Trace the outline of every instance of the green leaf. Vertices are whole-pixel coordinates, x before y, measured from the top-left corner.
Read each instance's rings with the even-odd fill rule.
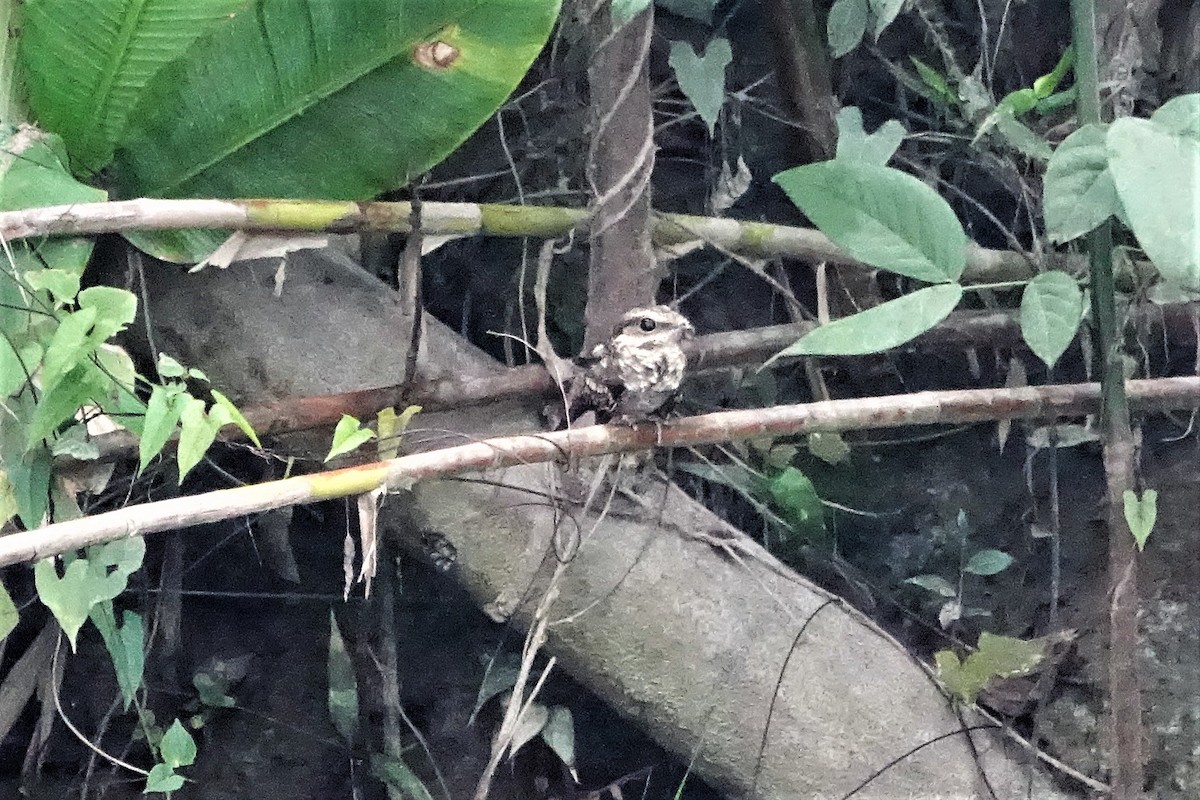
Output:
[[[31,530],[43,526],[49,506],[49,491],[53,461],[49,449],[40,445],[25,453],[24,442],[19,442],[19,449],[5,447],[3,463],[18,507],[18,516],[26,529]]]
[[[94,397],[103,395],[111,383],[107,376],[90,362],[84,362],[75,367],[49,390],[44,392],[30,419],[29,424],[27,447],[34,448],[41,439],[50,437],[59,426],[72,419],[80,407],[86,404]]]
[[[42,356],[42,347],[36,342],[29,342],[19,346],[19,351],[14,352],[8,338],[0,337],[0,398],[7,397],[26,385],[29,379],[36,371]]]
[[[262,197],[364,199],[403,185],[439,161],[485,121],[515,87],[545,43],[558,12],[559,0],[447,0],[438,3],[395,0],[262,0],[215,27],[149,80],[118,142],[114,176],[123,196],[200,197]]]
[[[1117,191],[1131,227],[1140,244],[1165,279],[1184,288],[1200,288],[1200,230],[1196,218],[1200,200],[1200,139],[1178,134],[1151,121],[1125,117],[1110,124],[1106,139],[1109,161]]]
[[[848,461],[851,450],[839,432],[812,432],[807,437],[807,447],[812,455],[831,465],[836,465]]]
[[[957,589],[947,581],[939,575],[928,574],[911,577],[904,582],[911,584],[943,597],[950,598],[957,596]]]
[[[873,36],[877,39],[882,32],[893,22],[905,5],[906,0],[869,0],[870,11],[874,19]]]
[[[1020,116],[1032,110],[1036,105],[1038,97],[1032,88],[1024,88],[1010,93],[1000,100],[996,108],[996,116],[1004,116],[1006,112],[1014,117]]]
[[[27,271],[22,277],[25,283],[35,291],[48,290],[57,304],[64,304],[74,300],[79,291],[80,283],[80,273],[72,270],[46,268],[44,269]]]
[[[330,633],[327,666],[328,688],[328,707],[331,719],[335,727],[346,742],[352,742],[357,729],[359,712],[358,690],[353,666],[331,608],[329,617]]]
[[[95,344],[99,344],[110,339],[123,330],[136,319],[137,305],[136,295],[129,291],[108,286],[92,286],[78,293],[78,302],[81,310],[94,309],[96,313],[94,327],[91,337]]]
[[[128,577],[141,566],[145,548],[144,540],[139,537],[132,537],[88,548],[86,557],[76,558],[68,563],[62,576],[58,575],[54,558],[45,559],[34,564],[35,583],[40,601],[50,609],[68,637],[73,649],[78,631],[96,604],[113,599],[125,590]]]
[[[958,100],[958,95],[951,86],[946,77],[914,56],[909,56],[910,60],[913,64],[921,80],[934,94],[937,98],[947,105],[955,105]]]
[[[371,756],[370,765],[371,774],[378,780],[399,792],[401,797],[405,800],[433,800],[431,793],[412,769],[401,759],[377,753]]]
[[[767,486],[773,505],[799,538],[805,543],[824,544],[827,536],[823,506],[814,486],[808,476],[795,467],[789,466],[769,479]]]
[[[1094,229],[1110,217],[1119,212],[1120,204],[1112,174],[1108,167],[1108,154],[1105,143],[1107,132],[1107,125],[1087,125],[1070,134],[1058,147],[1049,160],[1043,184],[1044,212],[1047,232],[1052,242],[1061,243],[1077,238]]]
[[[0,642],[17,626],[19,619],[19,613],[6,587],[0,582]]]
[[[1027,285],[1023,293],[1020,311],[1020,324],[1023,337],[1030,348],[1048,367],[1052,368],[1074,339],[1082,319],[1084,308],[1083,294],[1072,277],[1062,271],[1048,271],[1038,275]]]
[[[1194,93],[1175,97],[1165,103],[1151,115],[1151,121],[1160,127],[1174,134],[1200,141],[1200,94]]]
[[[489,700],[514,687],[521,671],[520,658],[512,654],[500,654],[489,663],[477,693],[476,703],[471,716],[472,720]]]
[[[613,0],[611,7],[611,13],[614,20],[618,26],[626,24],[636,15],[650,6],[650,0]]]
[[[1026,157],[1039,161],[1048,161],[1052,156],[1053,152],[1048,142],[1042,137],[1009,113],[1000,113],[996,119],[996,128],[1008,144]]]
[[[98,311],[94,308],[81,308],[79,311],[67,314],[61,320],[47,347],[43,360],[43,368],[41,379],[43,392],[49,392],[61,378],[74,369],[95,350],[90,336]]]
[[[260,449],[262,445],[256,433],[248,420],[230,399],[222,393],[215,389],[211,389],[210,392],[217,407],[224,409],[227,413],[231,423],[235,425]]]
[[[27,77],[29,105],[44,126],[61,135],[82,172],[93,173],[109,161],[114,143],[148,80],[164,65],[180,57],[201,33],[236,9],[252,4],[245,0],[32,0],[23,4],[20,58]]]
[[[891,158],[902,143],[905,133],[904,127],[897,120],[889,120],[884,123],[872,134],[867,134],[864,130],[861,111],[856,107],[851,106],[842,109],[837,115],[836,120],[838,131],[836,158],[884,166]]]
[[[205,411],[205,401],[189,396],[181,396],[179,400],[180,406],[180,423],[181,427],[177,450],[177,459],[179,471],[179,483],[200,462],[215,439],[220,424],[213,421]]]
[[[550,707],[548,720],[541,732],[542,738],[574,776],[576,768],[575,743],[575,731],[572,713],[568,707],[558,705]]]
[[[827,38],[832,58],[841,58],[859,45],[865,35],[870,19],[870,13],[867,0],[835,0],[829,12],[827,24]]]
[[[186,371],[182,364],[170,356],[164,353],[159,353],[156,369],[160,377],[165,378],[182,378]]]
[[[965,266],[967,238],[952,209],[933,189],[914,177],[888,167],[841,160],[833,160],[795,168],[776,175],[774,180],[821,231],[856,258],[879,268],[932,283],[957,280]]]
[[[153,458],[161,451],[176,429],[179,422],[183,406],[183,398],[187,396],[179,384],[155,385],[147,404],[139,446],[139,472],[144,470]]]
[[[378,435],[377,454],[382,459],[394,458],[398,455],[401,435],[416,414],[421,412],[422,407],[418,405],[409,405],[398,415],[392,407],[383,409],[377,414],[376,425]]]
[[[198,672],[193,677],[192,684],[197,689],[199,700],[202,704],[211,708],[233,708],[236,704],[236,700],[226,693],[230,686],[229,682],[206,672]]]
[[[18,507],[16,495],[11,481],[6,471],[0,468],[0,526],[9,521],[18,514]]]
[[[123,624],[118,628],[111,601],[104,601],[95,605],[88,615],[99,631],[113,662],[119,688],[124,701],[124,709],[128,711],[142,682],[144,667],[144,631],[141,617],[134,612],[126,610],[123,614]]]
[[[376,436],[375,432],[363,427],[357,419],[348,415],[343,415],[335,428],[331,448],[324,461],[327,462],[336,457],[353,451],[363,444]]]
[[[1009,554],[993,549],[984,549],[975,553],[964,567],[964,571],[981,576],[988,576],[997,574],[1011,565],[1014,559]]]
[[[1124,515],[1131,532],[1140,552],[1144,547],[1154,527],[1157,516],[1157,489],[1146,489],[1140,498],[1131,490],[1127,490],[1123,493]]]
[[[724,102],[725,90],[725,71],[732,58],[732,53],[728,39],[716,38],[709,42],[703,57],[697,54],[690,43],[681,41],[672,41],[669,64],[676,76],[681,90],[696,109],[712,135]]]
[[[153,766],[148,775],[144,793],[167,793],[177,791],[184,786],[184,778],[174,772],[173,768],[165,764],[160,763]]]
[[[6,138],[0,150],[0,211],[84,202],[100,202],[107,199],[107,192],[77,182],[69,172],[66,151],[61,138],[38,130],[27,125]],[[11,252],[20,265],[59,268],[78,275],[83,271],[92,250],[91,239],[72,237],[46,240],[36,243],[26,241],[14,245]],[[27,31],[22,30],[22,41]]]
[[[764,367],[779,358],[789,356],[858,355],[883,351],[903,344],[934,327],[948,316],[961,300],[963,290],[959,284],[952,283],[928,287],[861,312],[820,326],[769,359]]]
[[[1073,66],[1074,62],[1074,51],[1073,46],[1068,46],[1052,71],[1048,74],[1035,79],[1032,88],[1037,98],[1044,99],[1052,96]]]
[[[159,744],[159,753],[164,763],[173,769],[190,765],[194,763],[197,753],[196,746],[194,740],[177,718],[164,734]]]

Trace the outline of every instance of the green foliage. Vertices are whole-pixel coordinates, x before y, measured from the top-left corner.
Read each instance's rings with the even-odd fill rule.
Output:
[[[328,686],[328,707],[331,719],[336,729],[346,742],[353,742],[357,730],[359,710],[358,689],[353,665],[331,608],[330,615],[330,632],[327,664]]]
[[[17,626],[19,619],[18,611],[6,587],[0,582],[0,642]]]
[[[1143,550],[1153,530],[1157,517],[1157,489],[1146,489],[1139,498],[1132,490],[1126,490],[1123,495],[1124,516],[1140,552]]]
[[[671,42],[669,64],[676,76],[681,90],[693,105],[712,135],[724,101],[725,91],[725,71],[732,58],[732,51],[727,39],[717,38],[710,41],[702,56],[697,54],[690,43],[679,41]]]
[[[774,508],[790,528],[790,535],[785,537],[785,550],[794,550],[787,545],[801,546],[811,543],[822,547],[828,544],[824,510],[821,500],[812,482],[806,474],[789,464],[765,480],[766,489]]]
[[[867,134],[864,130],[861,111],[856,107],[851,106],[841,109],[837,115],[836,120],[838,132],[836,159],[855,161],[884,167],[902,143],[905,133],[904,127],[897,120],[889,120],[884,123],[872,134]]]
[[[394,458],[399,454],[400,438],[414,416],[422,411],[422,407],[418,405],[409,405],[399,414],[392,408],[383,409],[377,415],[376,425],[378,433],[377,454],[380,459],[387,459]]]
[[[1014,561],[1013,557],[1006,553],[993,549],[985,549],[976,552],[963,568],[964,572],[982,576],[989,576],[994,575],[1008,568]]]
[[[1082,319],[1084,308],[1083,294],[1072,277],[1061,271],[1050,271],[1039,274],[1024,289],[1020,311],[1020,324],[1023,337],[1030,348],[1048,367],[1052,367],[1074,339]]]
[[[32,106],[43,126],[62,135],[79,174],[89,175],[105,167],[124,196],[203,197],[235,196],[364,199],[403,185],[443,158],[486,120],[517,84],[545,42],[558,11],[559,0],[449,0],[437,3],[405,0],[211,0],[198,4],[191,0],[31,0],[20,52]],[[159,256],[178,261],[198,261],[221,241],[213,232],[134,233],[127,237]]]
[[[1148,256],[1168,282],[1190,289],[1200,289],[1200,234],[1196,225],[1196,209],[1200,207],[1200,182],[1194,179],[1200,172],[1200,136],[1177,132],[1151,119],[1121,118],[1109,125],[1105,143],[1115,186],[1130,227]]]
[[[1066,242],[1090,232],[1112,216],[1121,213],[1120,204],[1112,174],[1108,167],[1108,156],[1105,142],[1108,125],[1087,125],[1076,130],[1060,144],[1051,157],[1045,174],[1043,192],[1043,204],[1047,236],[1054,242]]]
[[[111,600],[98,603],[92,608],[89,617],[100,632],[116,671],[117,680],[124,702],[124,707],[127,712],[142,682],[144,666],[144,627],[140,615],[129,610],[124,611],[122,624],[118,627]]]
[[[358,419],[344,414],[336,425],[330,450],[323,461],[327,462],[338,456],[351,452],[372,439],[376,438],[376,433],[368,428],[364,428]]]
[[[838,58],[850,52],[862,41],[869,28],[875,39],[889,26],[904,6],[904,0],[836,0],[828,13],[827,36],[831,53],[834,58]]]
[[[27,77],[29,105],[43,127],[64,137],[81,174],[91,174],[109,163],[115,141],[145,85],[163,66],[179,57],[210,26],[249,4],[247,0],[70,0],[29,0],[22,9],[21,62]]]
[[[935,326],[947,317],[961,300],[963,289],[956,283],[947,283],[924,288],[853,315],[832,321],[815,329],[772,357],[767,363],[781,357],[823,355],[860,355],[882,351],[905,343]]]
[[[790,169],[775,176],[774,180],[821,231],[855,258],[876,267],[931,283],[956,281],[966,264],[966,235],[948,203],[922,181],[898,170],[878,165],[838,159]]]
[[[154,386],[147,404],[139,447],[139,470],[143,470],[178,430],[179,434],[177,456],[180,482],[203,457],[222,427],[231,424],[236,426],[260,448],[261,443],[249,422],[225,395],[214,389],[209,389],[212,399],[211,404],[189,392],[185,379],[207,384],[207,377],[199,370],[186,368],[174,359],[164,354],[159,356],[158,371],[165,383]]]
[[[613,0],[611,6],[611,13],[614,20],[618,26],[623,25],[630,21],[636,15],[650,6],[652,0]]]
[[[954,699],[968,706],[973,706],[981,692],[999,679],[1026,675],[1035,670],[1045,660],[1050,642],[1048,638],[1025,640],[996,635],[985,632],[980,635],[977,650],[962,660],[953,651],[945,650],[936,653],[937,677]]]
[[[141,566],[146,544],[140,537],[131,537],[87,548],[85,557],[65,558],[65,572],[59,576],[54,557],[37,562],[34,567],[35,583],[41,602],[49,608],[63,629],[74,649],[78,632],[96,605],[110,601],[124,591],[129,576]]]
[[[1185,289],[1200,290],[1200,236],[1195,225],[1194,212],[1200,202],[1198,183],[1185,177],[1200,174],[1200,94],[1177,97],[1162,106],[1150,119],[1123,118],[1107,125],[1085,125],[1062,142],[1050,160],[1044,182],[1044,202],[1047,232],[1052,241],[1065,242],[1083,235],[1114,215],[1129,227],[1166,282]]]
[[[145,793],[170,792],[179,790],[184,785],[184,778],[175,772],[178,768],[188,766],[194,763],[197,753],[196,745],[192,737],[177,718],[163,735],[157,746],[161,762],[154,765],[147,779]]]
[[[836,58],[846,55],[861,42],[867,30],[870,19],[870,9],[867,0],[835,0],[829,12],[827,26],[827,37],[831,55]]]
[[[370,760],[370,772],[378,780],[398,792],[400,797],[406,800],[433,800],[433,796],[423,782],[403,760],[382,754],[375,753]]]

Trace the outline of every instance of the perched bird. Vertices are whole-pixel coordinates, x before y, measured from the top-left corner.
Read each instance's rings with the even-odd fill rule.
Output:
[[[622,316],[609,339],[595,347],[567,391],[567,420],[573,421],[588,411],[595,411],[598,423],[614,421],[629,424],[649,419],[675,399],[683,379],[687,360],[681,344],[695,335],[695,329],[686,317],[664,304],[652,307],[633,309]]]

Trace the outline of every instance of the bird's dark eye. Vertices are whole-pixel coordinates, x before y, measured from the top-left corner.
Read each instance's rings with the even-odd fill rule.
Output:
[[[648,317],[644,317],[640,320],[639,325],[640,329],[645,332],[653,332],[656,328],[656,321]]]

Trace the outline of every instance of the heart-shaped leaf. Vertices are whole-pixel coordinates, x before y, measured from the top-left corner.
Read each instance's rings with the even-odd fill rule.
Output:
[[[145,550],[145,541],[138,536],[90,547],[85,558],[77,558],[67,564],[64,574],[59,577],[54,558],[38,561],[34,567],[35,583],[40,600],[53,612],[74,648],[77,633],[95,604],[115,598],[125,589],[128,577],[141,566]]]
[[[842,109],[837,115],[836,120],[838,131],[836,158],[884,166],[892,157],[902,142],[905,134],[905,128],[897,120],[889,120],[884,123],[872,134],[867,134],[864,129],[861,111],[856,107],[851,106]]]
[[[1139,550],[1143,550],[1154,527],[1157,515],[1157,489],[1146,489],[1140,497],[1130,490],[1126,490],[1123,495],[1124,515]]]
[[[718,38],[710,41],[703,56],[697,54],[690,43],[679,41],[672,42],[669,63],[677,78],[681,90],[692,103],[712,134],[724,101],[725,89],[725,71],[732,58],[732,51],[728,39]]]

